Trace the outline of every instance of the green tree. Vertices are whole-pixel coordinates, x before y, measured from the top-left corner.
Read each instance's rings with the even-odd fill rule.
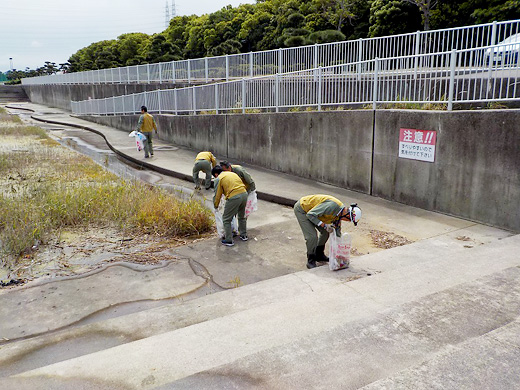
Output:
[[[370,12],[370,23],[369,36],[374,37],[391,35],[417,31],[421,26],[421,18],[418,9],[410,4],[405,3],[400,0],[373,0]]]

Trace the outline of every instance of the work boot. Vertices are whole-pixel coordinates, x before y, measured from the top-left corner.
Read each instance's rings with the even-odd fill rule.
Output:
[[[324,245],[322,246],[317,246],[316,249],[316,253],[315,260],[321,262],[328,262],[329,260],[329,259],[324,253],[325,246]]]
[[[307,254],[308,259],[307,264],[307,268],[310,269],[314,268],[318,265],[316,265],[315,255],[313,254]]]

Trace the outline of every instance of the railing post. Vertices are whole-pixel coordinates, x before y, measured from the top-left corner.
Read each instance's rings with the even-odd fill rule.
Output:
[[[225,59],[225,64],[226,68],[225,71],[226,77],[226,81],[229,81],[229,55],[226,54]]]
[[[125,97],[127,96],[123,96],[122,99],[123,115],[127,114],[126,113],[125,100],[126,100]]]
[[[133,108],[132,106],[133,110],[132,108],[132,114],[136,112],[135,101],[135,94],[136,93],[132,94]]]
[[[495,53],[495,49],[491,48],[489,57],[488,62],[488,95],[492,87],[491,86],[490,82],[492,75],[492,70],[494,62]],[[496,44],[497,36],[496,38],[497,27],[497,23],[498,22],[494,21],[492,27],[492,29],[490,41],[489,45],[492,46]],[[497,48],[497,52],[498,54],[498,50]]]
[[[188,84],[191,84],[191,62],[189,58],[187,63],[188,79]]]
[[[205,81],[207,84],[209,77],[208,60],[208,58],[207,57],[204,58],[205,62]]]
[[[135,82],[139,83],[140,82],[139,73],[139,65],[136,65],[136,79],[137,81]]]
[[[148,64],[146,64],[147,72],[147,82],[150,83],[150,65]]]
[[[497,39],[496,35],[497,31],[497,23],[498,22],[494,21],[492,27],[492,31],[489,45],[495,45],[496,43],[496,39]]]
[[[115,97],[112,97],[113,108],[113,112],[114,116],[116,114],[116,110]]]
[[[158,64],[159,70],[159,83],[162,84],[162,63],[160,63]]]
[[[162,113],[161,104],[161,91],[159,88],[158,93],[158,111],[160,115]]]
[[[313,47],[313,64],[314,72],[313,70],[314,78],[314,82],[316,82],[317,75],[318,61],[318,45],[316,42]]]
[[[132,68],[128,67],[127,68],[127,82],[130,83],[130,69]]]
[[[322,109],[322,67],[319,67],[318,70],[318,84],[317,95],[318,111],[321,111]]]
[[[361,38],[359,38],[358,43],[358,64],[357,68],[358,72],[358,80],[362,79],[361,78],[362,68],[361,60],[362,62],[363,56],[363,39]]]
[[[283,64],[282,59],[283,53],[282,48],[279,48],[278,51],[278,74],[283,73]]]
[[[250,75],[251,78],[254,77],[253,72],[254,74],[253,69],[253,54],[251,51],[249,54]]]
[[[245,112],[245,108],[246,104],[245,99],[246,101],[246,91],[245,84],[245,80],[244,77],[241,81],[242,91],[242,111],[243,115]]]
[[[452,50],[451,54],[450,63],[450,81],[449,85],[448,104],[448,111],[452,111],[453,107],[453,99],[455,83],[455,70],[456,66],[457,52],[456,50]]]
[[[415,38],[415,50],[414,69],[414,78],[416,81],[418,71],[419,61],[420,47],[421,35],[420,31],[416,31]]]
[[[196,107],[196,87],[192,87],[193,92],[192,95],[193,100],[192,98],[192,101],[194,114],[195,116],[197,112]]]
[[[119,70],[118,74],[119,72],[119,83],[122,83],[121,68],[120,66]]]
[[[379,59],[377,56],[375,59],[374,73],[373,88],[373,108],[375,111],[377,107],[378,89],[378,83],[379,63]]]
[[[217,115],[219,112],[219,99],[218,88],[218,84],[214,84],[215,90],[215,109]]]
[[[178,90],[176,87],[174,90],[174,109],[175,115],[178,115],[178,103],[177,98]]]
[[[280,83],[279,78],[279,74],[277,73],[275,77],[275,106],[276,112],[279,112],[279,88],[280,90],[279,85]]]
[[[145,90],[144,95],[144,104],[147,108],[148,106],[148,101],[147,96],[148,94]]]

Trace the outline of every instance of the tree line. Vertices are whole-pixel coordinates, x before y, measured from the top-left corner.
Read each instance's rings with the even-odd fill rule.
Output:
[[[47,72],[73,72],[213,56],[300,46],[317,43],[324,43],[413,32],[419,30],[438,29],[516,19],[520,18],[520,2],[515,0],[280,0],[257,0],[256,4],[243,4],[237,7],[227,6],[213,13],[201,15],[177,16],[171,20],[168,28],[159,34],[129,33],[120,35],[117,39],[95,42],[71,55],[68,62],[57,68],[54,63],[47,63],[40,71]]]

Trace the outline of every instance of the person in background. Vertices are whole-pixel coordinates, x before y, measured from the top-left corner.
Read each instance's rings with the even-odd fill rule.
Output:
[[[335,232],[339,237],[341,234],[341,220],[352,221],[356,226],[361,217],[361,210],[354,204],[347,208],[343,203],[333,196],[320,194],[305,196],[295,203],[294,212],[301,228],[305,239],[307,251],[307,268],[316,268],[316,262],[329,262],[328,257],[324,254],[325,245],[329,237],[329,234]]]
[[[218,179],[214,196],[213,201],[216,210],[219,206],[223,194],[226,200],[222,219],[226,236],[221,240],[222,245],[230,246],[234,246],[231,222],[234,216],[238,214],[239,238],[243,241],[248,241],[247,230],[247,220],[245,216],[245,211],[247,200],[247,193],[246,188],[240,177],[235,173],[222,170],[221,166],[217,166],[212,169],[212,175]]]
[[[228,171],[236,173],[239,176],[246,187],[248,194],[256,190],[256,186],[254,181],[249,173],[242,166],[233,164],[233,165],[226,161],[220,161],[220,165],[223,171]]]
[[[212,153],[208,151],[204,151],[199,153],[196,157],[195,162],[193,169],[193,178],[195,185],[195,189],[200,189],[199,172],[202,171],[205,173],[205,189],[208,190],[211,188],[211,172],[212,168],[216,166],[216,160]]]
[[[147,112],[147,107],[142,105],[141,110],[141,114],[138,121],[137,130],[142,133],[146,136],[146,140],[144,140],[144,148],[145,158],[149,158],[149,157],[154,155],[153,148],[153,130],[157,135],[157,127],[154,119],[152,115]]]

